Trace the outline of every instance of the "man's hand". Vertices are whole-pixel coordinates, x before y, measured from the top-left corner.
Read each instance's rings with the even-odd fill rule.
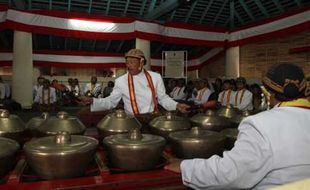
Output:
[[[180,165],[182,160],[178,159],[170,159],[169,162],[169,164],[165,166],[165,169],[176,173],[181,173]]]
[[[93,98],[91,97],[84,96],[80,96],[78,97],[77,98],[77,99],[79,102],[80,103],[83,105],[89,105],[93,103]]]
[[[183,113],[185,113],[189,112],[189,110],[187,110],[191,108],[192,107],[188,105],[183,103],[178,103],[176,107],[177,109],[178,110]]]

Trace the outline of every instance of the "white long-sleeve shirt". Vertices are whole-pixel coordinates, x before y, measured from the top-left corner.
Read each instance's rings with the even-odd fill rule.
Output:
[[[185,86],[183,87],[175,87],[170,94],[171,97],[175,100],[185,100],[186,96],[186,93],[184,92],[185,88]]]
[[[200,159],[184,160],[181,164],[182,178],[184,184],[195,189],[267,189],[275,186],[310,177],[310,109],[291,107],[277,107],[268,111],[262,112],[253,116],[249,116],[239,124],[239,134],[234,147],[231,151],[224,152],[223,158],[216,155],[208,159]]]
[[[241,89],[243,90],[236,91],[233,100],[233,106],[243,111],[248,110],[253,110],[253,93],[246,89]]]
[[[231,90],[225,90],[221,92],[220,92],[218,97],[218,101],[222,106],[226,106],[232,104],[233,106],[235,95],[235,91]]]
[[[4,99],[6,97],[5,94],[6,96],[6,91],[5,84],[4,83],[0,83],[0,99]]]
[[[49,95],[48,93],[48,89],[44,89],[43,91],[43,86],[42,86],[38,88],[35,99],[34,98],[34,102],[41,104],[48,104],[48,99],[50,99],[49,101],[50,104],[55,103],[57,99],[56,98],[56,93],[55,88],[49,87],[50,91]],[[43,96],[43,100],[42,102],[42,98]]]
[[[94,98],[93,104],[91,106],[91,111],[99,111],[108,110],[116,107],[121,98],[123,100],[126,113],[133,115],[130,99],[128,81],[128,72],[115,80],[115,85],[109,97],[103,98]],[[138,108],[140,114],[147,113],[152,113],[154,109],[154,106],[151,89],[149,86],[147,79],[143,71],[138,74],[133,76],[134,87]],[[166,94],[164,84],[160,74],[154,72],[148,71],[151,76],[154,86],[156,92],[157,100],[158,98],[158,103],[168,110],[175,110],[176,108],[177,102],[176,102]]]
[[[195,101],[196,104],[203,104],[208,101],[209,97],[210,96],[212,92],[209,88],[205,87],[206,88],[201,89],[197,92],[197,96],[196,96],[194,101]]]

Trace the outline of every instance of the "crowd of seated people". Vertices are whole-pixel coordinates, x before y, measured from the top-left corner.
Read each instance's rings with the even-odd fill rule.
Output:
[[[81,87],[77,78],[73,79],[74,78],[68,78],[68,84],[66,85],[60,83],[55,78],[50,84],[50,81],[40,76],[37,79],[37,84],[34,85],[33,90],[33,98],[34,102],[33,107],[34,110],[43,111],[53,111],[57,110],[59,106],[77,106],[79,102],[77,97],[81,95],[95,97],[104,97],[109,96],[114,86],[114,82],[109,80],[107,87],[102,88],[102,84],[97,82],[97,77],[92,76],[90,82]],[[0,91],[1,89],[1,82],[0,84]]]
[[[165,83],[170,86],[167,86],[167,91],[170,90],[170,96],[177,101],[182,102],[186,102],[196,108],[202,108],[206,109],[210,108],[214,108],[218,106],[231,106],[243,111],[247,110],[252,111],[260,111],[268,108],[266,103],[265,96],[260,86],[257,84],[248,85],[246,79],[243,77],[239,77],[235,79],[225,79],[224,81],[218,77],[211,86],[207,79],[200,79],[192,81],[188,81],[186,85],[184,79],[171,79]]]

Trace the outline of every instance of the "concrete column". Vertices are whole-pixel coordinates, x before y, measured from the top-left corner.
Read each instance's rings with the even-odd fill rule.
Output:
[[[240,64],[239,55],[240,51],[239,50],[239,46],[235,47],[228,48],[226,51],[225,62],[225,74],[227,78],[235,78],[240,76],[239,65]]]
[[[151,57],[150,57],[151,55],[150,42],[149,40],[145,40],[137,38],[136,37],[136,41],[135,46],[136,48],[141,50],[143,51],[147,61],[146,65],[144,67],[145,69],[150,70],[151,66]]]
[[[14,31],[13,50],[13,64],[12,71],[13,69],[12,86],[12,98],[21,104],[23,108],[27,109],[31,108],[33,100],[32,93],[33,83],[32,85],[33,73],[33,69],[32,46],[32,35],[33,34],[19,31]]]
[[[117,77],[121,76],[127,72],[128,71],[124,68],[117,68],[116,71],[116,77]]]

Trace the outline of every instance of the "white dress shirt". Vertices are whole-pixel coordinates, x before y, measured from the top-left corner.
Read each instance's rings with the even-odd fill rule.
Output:
[[[100,93],[101,89],[101,85],[100,83],[96,83],[94,87],[95,88],[92,88],[92,84],[91,83],[87,83],[84,88],[83,92],[84,96],[88,90],[89,91],[94,94],[99,93]]]
[[[196,96],[194,101],[195,101],[196,104],[203,104],[208,101],[209,97],[210,96],[212,92],[209,88],[205,87],[206,88],[201,89],[197,92],[197,96]]]
[[[50,100],[50,104],[55,103],[57,99],[56,98],[56,93],[55,88],[49,87],[50,91],[49,96],[48,93],[48,89],[41,90],[43,89],[43,86],[42,86],[38,88],[35,99],[34,98],[34,102],[41,104],[48,104],[48,97]],[[42,95],[44,98],[43,103],[42,100]]]
[[[239,126],[239,134],[234,147],[231,151],[224,152],[222,157],[215,155],[208,159],[200,159],[184,160],[181,164],[182,178],[184,184],[195,189],[267,189],[275,186],[310,177],[310,109],[291,107],[276,107],[272,109],[249,117],[243,120]]]
[[[185,100],[186,96],[186,93],[184,92],[185,88],[185,86],[183,87],[175,87],[170,94],[171,97],[175,100]]]
[[[218,102],[221,103],[222,106],[226,106],[232,104],[233,106],[235,97],[235,91],[232,90],[225,90],[221,92],[220,93],[218,97]],[[230,91],[230,95],[229,96],[229,91]]]
[[[115,85],[109,97],[103,98],[94,98],[93,104],[91,106],[91,111],[99,111],[108,110],[116,107],[121,98],[123,100],[126,113],[133,115],[133,111],[131,105],[128,82],[128,72],[115,80]],[[151,89],[149,86],[147,79],[143,71],[138,74],[133,76],[135,94],[139,111],[140,114],[147,113],[152,113],[154,110],[154,106]],[[166,94],[164,84],[160,74],[154,72],[148,71],[151,76],[154,86],[159,104],[163,106],[167,110],[175,110],[176,108],[177,102],[176,102]]]
[[[234,101],[233,106],[243,111],[248,110],[253,110],[253,93],[246,89],[241,89],[243,90],[236,91],[235,94],[233,101]]]

